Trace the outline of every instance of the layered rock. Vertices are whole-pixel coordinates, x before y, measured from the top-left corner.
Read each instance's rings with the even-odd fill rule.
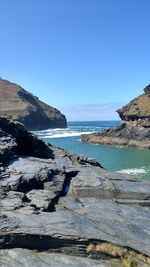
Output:
[[[48,105],[41,101],[35,96],[28,92],[18,85],[8,81],[0,79],[0,116],[4,116],[7,118],[15,120],[20,122],[29,130],[39,130],[51,128],[63,128],[67,127],[66,117],[62,114],[56,109]]]
[[[148,85],[148,86],[144,88],[144,94],[134,99],[128,104],[117,111],[122,121],[120,126],[109,129],[106,130],[99,133],[97,133],[86,135],[82,135],[80,139],[84,142],[88,142],[102,144],[119,145],[132,146],[146,148],[150,149],[150,85]]]
[[[115,145],[124,146],[138,147],[143,148],[150,149],[150,129],[142,126],[137,125],[133,125],[133,123],[129,123],[125,122],[127,123],[123,123],[119,126],[108,129],[103,131],[99,133],[85,134],[81,135],[81,139],[83,142],[87,142],[97,144]]]
[[[32,134],[27,132],[22,126],[2,118],[0,121],[1,134],[0,139],[0,152],[2,156],[0,158],[0,205],[1,209],[0,218],[0,261],[3,267],[10,266],[69,266],[77,267],[88,266],[99,266],[108,267],[113,266],[117,267],[124,266],[150,266],[150,181],[148,180],[142,180],[132,176],[107,171],[98,163],[92,159],[71,154],[61,149],[49,145],[40,140]],[[25,143],[32,146],[32,150],[23,148]]]

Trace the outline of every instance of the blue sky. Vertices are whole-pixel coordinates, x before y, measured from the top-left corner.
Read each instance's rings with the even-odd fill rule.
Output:
[[[150,83],[150,18],[149,14],[150,8],[150,0],[12,0],[0,0],[1,9],[0,22],[0,76],[4,78],[17,83],[41,98],[45,102],[62,110],[67,116],[69,120],[108,119],[116,119],[115,111],[122,103],[126,103],[137,95],[142,93],[143,87]]]

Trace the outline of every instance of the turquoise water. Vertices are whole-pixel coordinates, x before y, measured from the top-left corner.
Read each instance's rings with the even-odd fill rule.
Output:
[[[95,158],[99,162],[106,168],[110,170],[117,171],[130,174],[139,176],[145,178],[150,178],[150,151],[136,148],[120,147],[111,146],[103,145],[97,145],[86,143],[82,143],[80,140],[80,135],[83,133],[88,133],[101,131],[104,129],[115,126],[121,123],[118,121],[107,121],[103,122],[101,121],[99,122],[68,122],[68,129],[53,129],[42,131],[37,132],[39,136],[49,143],[56,145],[69,151],[75,153]]]

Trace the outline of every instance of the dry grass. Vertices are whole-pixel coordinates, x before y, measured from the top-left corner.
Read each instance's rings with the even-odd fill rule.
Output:
[[[95,246],[94,244],[89,244],[86,249],[87,253],[93,253],[94,252],[96,247]]]
[[[86,249],[87,253],[92,254],[95,252],[100,252],[113,257],[114,258],[118,258],[119,261],[122,267],[142,267],[142,264],[149,264],[150,266],[150,258],[144,255],[134,251],[132,251],[123,247],[110,243],[109,243],[103,242],[105,243],[100,243],[95,245],[93,244],[89,244]]]
[[[97,244],[96,247],[96,251],[98,251],[104,253],[105,253],[114,257],[122,257],[127,253],[127,249],[121,247],[116,245],[112,245],[111,243],[100,243],[102,244]]]
[[[125,106],[126,108],[127,109],[123,111],[125,112],[123,112],[125,116],[134,115],[139,114],[137,115],[143,116],[147,116],[147,118],[150,114],[150,96],[148,96],[144,94],[145,95],[142,95],[136,98],[136,105],[132,105],[134,104],[130,102],[129,104]]]

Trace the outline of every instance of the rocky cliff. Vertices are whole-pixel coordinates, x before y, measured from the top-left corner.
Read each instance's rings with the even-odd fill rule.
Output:
[[[144,88],[144,94],[141,95],[132,100],[130,103],[122,107],[121,109],[117,110],[118,113],[122,121],[120,126],[116,127],[103,131],[99,133],[95,133],[87,135],[82,135],[81,138],[82,141],[87,142],[102,144],[119,145],[132,146],[150,149],[150,85],[148,85],[148,86]]]
[[[150,267],[150,180],[142,180],[132,176],[107,171],[98,163],[95,160],[71,154],[63,150],[47,144],[40,140],[34,135],[26,131],[22,125],[15,123],[4,118],[0,118],[0,205],[1,209],[0,214],[0,266],[7,267],[27,267],[31,266],[40,267],[56,266],[65,267],[92,267],[100,266],[107,267]]]
[[[11,119],[21,122],[28,130],[39,130],[51,128],[63,128],[67,127],[66,117],[62,114],[56,109],[48,105],[41,101],[35,96],[28,92],[18,85],[13,83],[6,80],[1,79],[0,82],[0,116],[4,116]]]
[[[131,102],[120,109],[117,110],[118,113],[120,117],[123,121],[130,122],[134,121],[137,125],[140,125],[145,127],[145,128],[149,127],[150,129],[150,85],[148,85],[148,86],[144,88],[144,94],[139,96],[131,101]]]

